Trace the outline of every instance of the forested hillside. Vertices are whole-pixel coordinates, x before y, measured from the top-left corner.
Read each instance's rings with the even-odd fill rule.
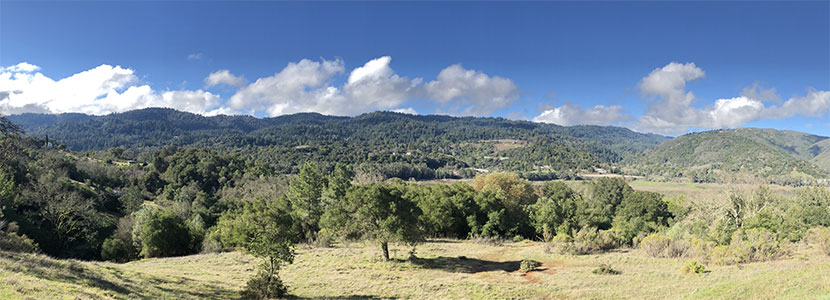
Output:
[[[697,182],[767,182],[785,184],[802,184],[814,182],[818,179],[826,178],[830,172],[830,140],[826,137],[791,131],[767,129],[744,128],[746,129],[719,130],[687,134],[665,142],[656,147],[648,149],[638,156],[625,162],[627,167],[635,173],[656,178],[675,178],[682,177]]]
[[[667,139],[663,136],[637,133],[620,127],[580,126],[568,127],[507,119],[439,116],[419,116],[388,112],[375,112],[352,117],[336,117],[305,113],[269,118],[256,118],[248,116],[223,116],[207,117],[169,109],[152,108],[104,116],[23,114],[9,117],[11,121],[22,125],[29,135],[48,138],[75,151],[102,150],[121,146],[138,159],[167,146],[209,147],[221,152],[229,152],[267,163],[281,173],[296,173],[303,162],[310,160],[325,164],[345,163],[378,173],[384,177],[417,178],[421,179],[470,177],[476,175],[476,169],[517,171],[527,178],[552,178],[571,177],[579,170],[592,170],[597,167],[610,168],[619,161]]]

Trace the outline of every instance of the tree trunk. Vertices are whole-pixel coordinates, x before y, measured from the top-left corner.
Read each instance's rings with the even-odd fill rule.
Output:
[[[383,254],[385,260],[388,261],[390,260],[388,246],[388,242],[385,242],[385,241],[381,243],[382,250],[382,254]]]

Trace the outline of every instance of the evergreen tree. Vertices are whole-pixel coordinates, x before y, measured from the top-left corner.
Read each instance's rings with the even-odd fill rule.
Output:
[[[309,242],[314,240],[319,229],[319,223],[323,210],[321,199],[323,190],[325,186],[325,180],[320,173],[315,163],[307,162],[302,167],[299,174],[294,178],[290,182],[287,193],[287,197],[291,205],[291,214],[302,238]]]

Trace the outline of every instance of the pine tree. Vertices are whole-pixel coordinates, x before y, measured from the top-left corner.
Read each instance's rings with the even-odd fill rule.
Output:
[[[325,187],[325,182],[315,163],[307,162],[302,167],[299,174],[294,178],[290,182],[287,194],[288,199],[291,204],[291,213],[300,234],[308,243],[313,241],[319,228],[319,221],[323,211],[321,200],[323,188]]]

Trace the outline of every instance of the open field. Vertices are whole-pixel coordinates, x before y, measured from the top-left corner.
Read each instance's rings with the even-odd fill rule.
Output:
[[[688,259],[649,258],[636,249],[622,250],[596,255],[575,256],[546,253],[544,243],[526,241],[495,246],[455,240],[437,240],[418,247],[418,260],[404,261],[407,251],[400,247],[393,248],[394,262],[382,262],[375,244],[356,243],[333,248],[300,248],[294,264],[285,267],[280,273],[295,297],[313,299],[346,298],[480,299],[484,298],[581,299],[709,299],[830,299],[830,258],[807,246],[801,245],[789,257],[775,261],[734,266],[707,266],[708,273],[693,275],[681,274],[681,267]],[[124,264],[55,260],[42,256],[5,253],[0,253],[0,299],[172,299],[238,298],[245,281],[254,271],[256,260],[239,252],[158,259],[147,259]],[[543,263],[538,270],[525,274],[518,269],[522,259],[531,259]],[[621,275],[598,275],[591,272],[603,263],[621,271]]]

